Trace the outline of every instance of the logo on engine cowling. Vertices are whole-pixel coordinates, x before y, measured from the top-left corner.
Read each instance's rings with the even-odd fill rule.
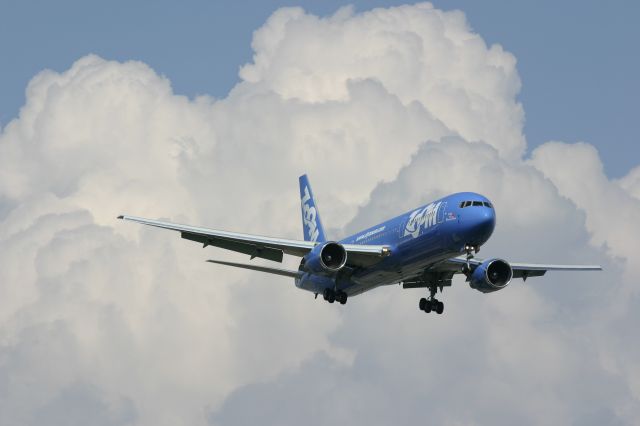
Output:
[[[315,242],[319,235],[319,231],[317,225],[317,217],[316,208],[308,204],[311,198],[308,186],[305,186],[304,191],[304,195],[301,200],[301,204],[304,226],[308,228],[308,233],[310,241]]]
[[[405,228],[403,237],[410,235],[414,238],[418,237],[422,228],[426,229],[436,224],[438,210],[443,202],[439,202],[437,203],[432,203],[424,208],[415,210],[410,216]]]

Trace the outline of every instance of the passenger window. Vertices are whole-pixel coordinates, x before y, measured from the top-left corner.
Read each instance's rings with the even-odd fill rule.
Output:
[[[480,201],[474,201],[473,204],[473,206],[482,206],[482,202]]]

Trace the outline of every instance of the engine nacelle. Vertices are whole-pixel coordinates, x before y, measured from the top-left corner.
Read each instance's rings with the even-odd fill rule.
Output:
[[[490,293],[502,289],[508,285],[513,276],[513,271],[509,263],[501,259],[490,259],[477,266],[470,276],[470,286],[475,289],[484,293]]]
[[[317,274],[332,274],[337,272],[345,266],[347,259],[347,253],[345,249],[341,244],[334,242],[326,242],[317,245],[305,258],[304,269]]]

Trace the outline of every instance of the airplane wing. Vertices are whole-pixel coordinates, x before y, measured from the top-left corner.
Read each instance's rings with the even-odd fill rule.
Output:
[[[514,263],[510,263],[513,270],[513,278],[521,278],[525,280],[530,277],[544,276],[547,271],[587,271],[602,270],[602,267],[598,265],[564,265],[542,264]],[[462,273],[462,269],[466,262],[466,258],[458,257],[446,260],[432,267],[434,270],[443,271],[450,271],[456,273]],[[482,263],[484,260],[472,259],[470,263],[476,266]]]
[[[122,215],[117,218],[180,232],[182,238],[201,243],[203,247],[213,246],[246,254],[253,258],[257,257],[282,263],[283,254],[287,254],[302,257],[314,248],[318,243],[311,241],[292,240],[224,231],[167,222],[126,215]],[[354,266],[366,266],[377,262],[390,253],[390,248],[382,245],[366,245],[344,244],[344,248],[347,252],[348,260],[347,264]]]
[[[274,274],[294,278],[300,277],[303,273],[299,271],[268,267],[264,266],[255,265],[239,263],[223,261],[213,260],[207,260],[207,262],[246,269]]]
[[[403,280],[403,288],[412,288],[425,287],[431,284],[446,286],[450,286],[452,278],[456,274],[464,274],[463,269],[467,262],[465,258],[461,257],[457,257],[448,259],[433,265],[415,276]],[[597,265],[562,265],[540,264],[516,263],[510,263],[513,271],[513,278],[522,278],[525,282],[528,277],[536,277],[545,275],[547,271],[589,271],[602,270],[602,267]],[[484,261],[480,259],[471,259],[469,263],[473,266],[478,266]]]

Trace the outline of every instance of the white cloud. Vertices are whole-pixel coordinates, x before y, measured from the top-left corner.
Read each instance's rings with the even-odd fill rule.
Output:
[[[523,111],[515,96],[520,88],[520,80],[515,68],[516,59],[497,44],[488,48],[480,36],[471,32],[462,12],[441,12],[427,2],[413,6],[403,6],[391,9],[377,9],[354,16],[349,9],[341,9],[332,17],[322,19],[305,13],[299,7],[278,10],[254,36],[254,62],[241,68],[240,75],[245,80],[277,93],[286,99],[294,98],[309,102],[345,101],[350,98],[349,81],[376,80],[406,106],[415,101],[469,141],[482,140],[499,148],[502,155],[512,159],[522,154],[525,144],[522,132]]]
[[[640,199],[640,167],[636,167],[628,173],[625,177],[619,180],[620,186],[624,189],[630,194],[636,198]]]
[[[485,42],[468,28],[462,12],[443,12],[423,4],[354,14],[348,7],[325,19],[294,8],[278,10],[254,35],[255,60],[241,69],[242,80],[225,99],[200,98],[193,100],[173,94],[169,81],[139,62],[118,63],[87,55],[62,74],[45,70],[31,81],[21,115],[2,130],[0,144],[0,424],[77,423],[128,424],[193,424],[242,422],[248,415],[266,422],[415,423],[429,418],[438,423],[574,423],[630,422],[640,414],[640,363],[634,337],[638,309],[633,279],[639,265],[633,254],[638,203],[633,175],[617,183],[606,179],[595,151],[587,145],[545,144],[524,161],[523,111],[516,99],[520,84],[513,55]],[[606,274],[551,275],[484,296],[459,281],[445,295],[447,313],[440,317],[426,317],[415,308],[421,292],[382,288],[337,308],[296,290],[288,280],[204,264],[205,258],[231,256],[184,241],[174,234],[115,221],[115,215],[123,212],[243,231],[295,237],[300,235],[296,177],[309,172],[325,223],[334,234],[372,224],[450,191],[473,190],[487,194],[496,204],[499,224],[493,239],[481,252],[515,260],[605,263]]]
[[[311,411],[307,399],[298,397],[302,383],[312,380],[319,382],[322,391],[310,390],[312,399],[319,391],[330,407],[353,394],[373,411],[360,414],[357,401],[344,418],[385,425],[391,412],[401,424],[417,423],[426,411],[434,423],[584,423],[613,422],[616,418],[628,422],[638,413],[637,398],[627,391],[636,376],[630,374],[635,346],[622,347],[607,337],[620,326],[620,317],[615,302],[622,289],[621,265],[607,259],[604,250],[590,245],[584,216],[572,202],[562,197],[554,185],[532,166],[505,161],[489,146],[452,139],[424,145],[393,182],[381,184],[373,191],[371,202],[360,210],[350,227],[362,227],[386,214],[385,206],[403,210],[440,195],[465,189],[478,190],[489,196],[498,208],[498,228],[491,242],[482,251],[483,256],[505,256],[514,260],[552,261],[572,263],[603,261],[608,272],[604,283],[602,275],[552,275],[522,284],[519,280],[503,291],[483,296],[458,279],[442,298],[447,301],[446,316],[426,319],[415,307],[422,291],[377,290],[350,306],[344,322],[345,328],[332,335],[338,344],[356,352],[355,365],[344,371],[319,363],[330,377],[316,380],[304,369],[286,373],[268,385],[245,387],[234,394],[216,419],[240,425],[250,416],[268,416],[276,422],[291,416],[300,421]],[[294,401],[291,413],[273,413],[268,403],[289,397]],[[623,318],[635,324],[634,303],[627,304]],[[264,402],[255,405],[258,414],[238,409],[257,400]],[[316,424],[327,424],[333,417],[332,413],[321,413]],[[601,358],[608,358],[617,369],[610,370]]]
[[[550,142],[536,149],[533,153],[531,162],[550,179],[562,195],[568,198],[586,213],[586,225],[591,235],[593,245],[606,245],[612,256],[628,260],[629,272],[640,273],[640,263],[635,261],[635,250],[637,245],[630,235],[640,235],[640,225],[636,219],[640,214],[640,200],[635,199],[604,175],[602,164],[594,147],[585,143],[571,145],[567,144]]]

